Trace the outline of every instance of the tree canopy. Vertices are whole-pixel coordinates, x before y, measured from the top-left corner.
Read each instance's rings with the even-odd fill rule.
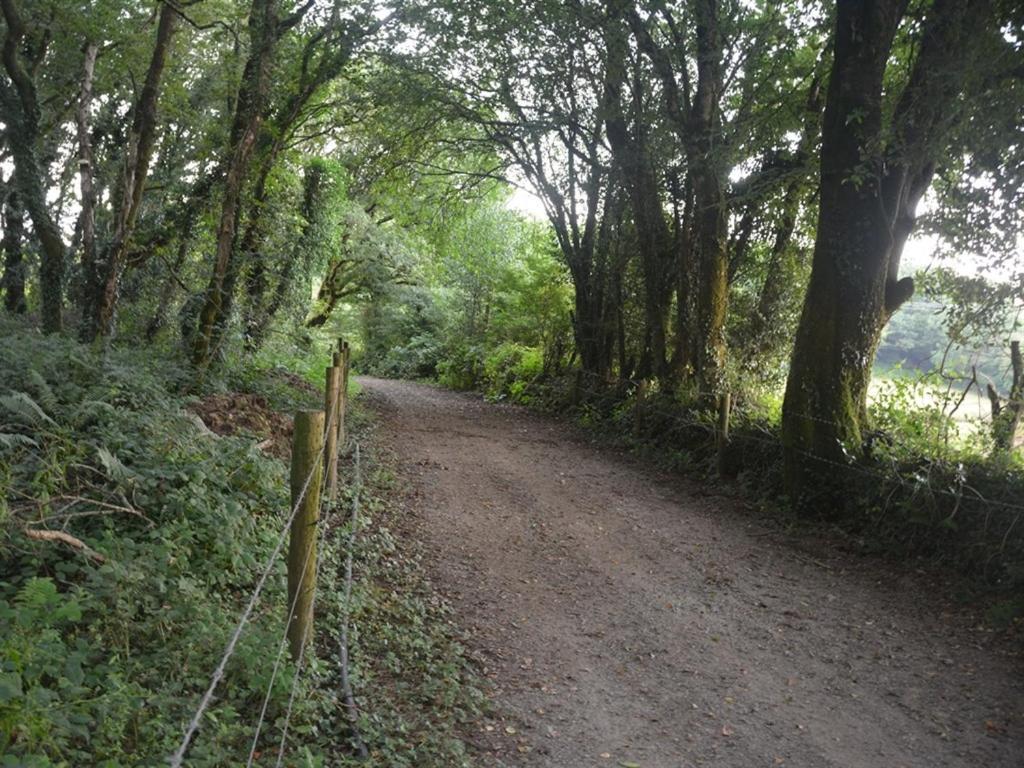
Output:
[[[473,381],[489,351],[508,343],[537,349],[546,375],[577,368],[594,382],[641,381],[702,409],[786,391],[784,441],[795,469],[806,457],[857,454],[870,430],[868,386],[884,329],[903,313],[931,306],[945,336],[928,344],[965,350],[959,357],[926,355],[937,367],[982,348],[1007,350],[1017,330],[1024,276],[1021,247],[1024,33],[1019,5],[1007,0],[932,0],[867,3],[576,0],[566,3],[294,0],[204,0],[190,4],[3,0],[2,126],[4,299],[8,312],[36,314],[47,333],[70,327],[101,346],[136,336],[178,345],[199,371],[214,367],[234,350],[258,351],[270,335],[359,325],[369,360],[397,359],[395,348],[420,343],[419,372],[468,366],[455,380]],[[934,258],[908,268],[901,255],[928,242]],[[507,200],[524,196],[536,202],[536,219],[512,212]],[[998,391],[1012,385],[1007,377],[986,373]]]

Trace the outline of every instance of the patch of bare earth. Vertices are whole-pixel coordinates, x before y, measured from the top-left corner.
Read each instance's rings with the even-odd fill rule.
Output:
[[[209,395],[189,405],[189,410],[201,419],[207,428],[215,434],[234,436],[241,435],[250,436],[258,440],[258,447],[266,453],[284,461],[290,457],[293,426],[290,418],[272,409],[264,396],[248,393],[231,392]]]
[[[483,766],[640,766],[644,768],[786,766],[864,768],[1013,767],[1024,765],[1024,667],[1018,648],[977,623],[942,593],[941,585],[914,572],[832,549],[809,556],[726,497],[692,481],[652,473],[630,458],[591,444],[564,424],[515,408],[410,383],[364,378],[361,382],[381,416],[383,437],[392,447],[411,486],[407,500],[409,532],[423,540],[430,578],[449,599],[495,687],[495,719],[475,724],[469,737]]]

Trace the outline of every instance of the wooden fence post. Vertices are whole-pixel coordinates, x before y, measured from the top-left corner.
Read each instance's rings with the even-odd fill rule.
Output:
[[[325,439],[326,443],[325,456],[327,479],[326,487],[328,499],[333,501],[336,497],[338,476],[337,465],[339,445],[339,433],[336,423],[342,414],[341,391],[342,369],[336,366],[332,366],[326,369],[325,402],[326,421],[325,430]]]
[[[731,402],[730,393],[726,392],[721,395],[719,402],[717,439],[717,448],[718,470],[721,477],[730,477],[728,454],[729,444],[729,422]]]
[[[349,365],[350,351],[349,342],[339,339],[340,370],[341,370],[338,427],[338,442],[339,446],[344,446],[347,436],[345,421],[345,417],[347,413],[349,377]]]
[[[304,645],[312,635],[315,584],[317,560],[316,544],[323,465],[321,458],[324,437],[325,415],[323,411],[301,411],[295,416],[290,478],[292,506],[299,505],[291,524],[287,564],[288,578],[288,607],[291,612],[287,627],[290,651],[293,658],[297,660]]]

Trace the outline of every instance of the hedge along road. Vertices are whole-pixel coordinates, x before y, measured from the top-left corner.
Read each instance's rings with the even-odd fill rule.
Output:
[[[430,579],[452,602],[457,620],[496,686],[494,719],[472,725],[467,738],[479,748],[478,763],[488,766],[640,766],[646,768],[693,766],[991,767],[1024,765],[1024,668],[1018,648],[981,627],[944,596],[931,577],[833,548],[791,542],[712,487],[646,470],[638,461],[587,442],[587,437],[567,424],[520,409],[407,382],[361,378],[409,485],[407,533],[423,540]]]

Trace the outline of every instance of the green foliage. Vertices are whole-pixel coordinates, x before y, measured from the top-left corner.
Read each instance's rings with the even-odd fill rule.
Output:
[[[169,752],[226,638],[287,503],[283,466],[260,455],[249,439],[211,438],[199,431],[183,409],[185,401],[171,393],[181,372],[156,359],[116,351],[102,359],[70,342],[8,326],[2,342],[3,357],[24,361],[24,368],[0,370],[0,391],[11,392],[4,397],[5,431],[30,439],[4,448],[0,460],[10,484],[9,517],[4,521],[3,582],[0,587],[4,624],[16,628],[4,638],[3,669],[6,695],[3,707],[8,754],[56,764],[115,764]],[[260,692],[265,657],[273,654],[282,616],[274,613],[258,616],[244,640],[204,736],[219,747],[194,755],[196,765],[214,765],[241,749],[249,732],[237,716]],[[30,542],[23,530],[63,528],[104,557],[102,564],[55,542]],[[283,586],[279,572],[268,587],[270,603],[280,602]]]
[[[494,398],[508,396],[524,401],[529,383],[560,365],[568,347],[570,292],[567,275],[544,228],[506,209],[501,199],[480,201],[425,242],[424,286],[401,286],[378,295],[362,313],[362,332],[366,347],[361,363],[367,370],[386,376],[414,378],[435,377],[446,386],[457,389],[481,388]]]
[[[402,286],[385,293],[369,304],[362,313],[361,334],[363,341],[363,354],[359,362],[363,369],[384,375],[413,378],[434,375],[440,354],[442,316],[431,290],[420,286]]]
[[[544,373],[544,364],[543,349],[527,347],[511,341],[498,346],[483,359],[482,385],[486,394],[493,399],[500,399],[507,397],[516,402],[529,403],[531,398],[530,387]]]
[[[983,381],[991,380],[1004,390],[1009,388],[1008,339],[1020,337],[1020,330],[1015,324],[1016,310],[1012,303],[1003,305],[1005,286],[981,280],[953,276],[947,272],[939,270],[920,277],[924,296],[908,302],[892,318],[884,331],[875,362],[882,376],[897,368],[921,374],[937,372],[958,376],[965,385],[973,367]]]
[[[438,380],[442,385],[452,389],[461,390],[471,390],[477,387],[480,381],[480,373],[483,366],[485,350],[480,346],[476,345],[472,346],[459,344],[446,351],[444,358],[437,366]]]
[[[58,766],[147,764],[173,752],[279,532],[288,506],[287,468],[280,462],[263,456],[250,438],[213,437],[187,414],[182,372],[162,356],[115,348],[103,356],[60,337],[44,337],[20,325],[3,322],[0,355],[23,363],[0,368],[0,471],[6,507],[0,520],[0,745],[4,765]],[[363,501],[370,513],[358,556],[357,635],[353,651],[358,686],[376,684],[378,654],[398,669],[387,679],[402,682],[394,696],[368,695],[366,730],[382,765],[454,765],[463,748],[454,731],[455,722],[479,705],[468,667],[453,641],[441,607],[428,599],[416,568],[376,560],[402,557],[395,539],[371,520],[383,504],[368,492]],[[284,625],[285,582],[283,557],[274,569],[188,757],[189,766],[222,766],[245,761]],[[292,715],[289,759],[300,765],[343,765],[348,750],[337,689],[336,648],[331,641],[300,681]],[[237,370],[226,377],[235,385],[264,383],[261,391],[283,408],[319,403],[319,390],[307,390],[297,375],[262,361],[251,370]],[[294,675],[287,662],[272,688],[260,749],[274,755]],[[336,637],[341,615],[336,592],[322,593],[319,625],[323,638]],[[321,553],[325,574],[339,569],[345,540],[340,533],[325,540]],[[65,530],[98,555],[55,541],[32,541],[25,530]],[[402,579],[401,596],[379,591],[373,572]]]

